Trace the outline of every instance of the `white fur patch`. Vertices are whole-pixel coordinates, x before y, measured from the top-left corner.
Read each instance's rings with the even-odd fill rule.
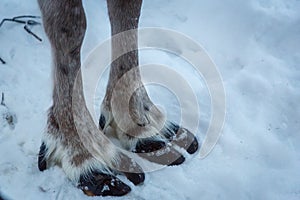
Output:
[[[109,169],[107,167],[113,162],[118,162],[115,155],[115,151],[110,151],[106,152],[107,157],[105,158],[95,155],[94,157],[87,159],[84,163],[79,166],[76,166],[73,164],[71,159],[77,154],[78,154],[78,150],[71,147],[67,147],[63,145],[61,140],[46,132],[43,137],[43,141],[46,146],[45,158],[47,163],[47,168],[52,166],[57,165],[61,166],[66,175],[74,184],[78,183],[80,176],[88,175],[90,172],[95,171],[100,172],[109,173]],[[90,145],[95,145],[94,143]]]

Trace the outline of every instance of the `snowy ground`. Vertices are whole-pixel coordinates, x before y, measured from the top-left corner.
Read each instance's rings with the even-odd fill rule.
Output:
[[[300,199],[300,89],[300,48],[300,0],[285,1],[281,0],[227,0],[220,2],[215,0],[171,1],[144,1],[141,23],[142,28],[150,26],[169,28],[183,33],[203,45],[218,67],[224,81],[227,99],[226,109],[227,115],[222,136],[214,149],[208,157],[202,160],[197,156],[189,158],[185,164],[177,167],[171,167],[147,174],[145,184],[137,187],[132,186],[132,193],[119,199],[233,199],[283,199],[296,200]],[[45,40],[41,43],[24,32],[22,25],[7,23],[0,30],[0,56],[7,61],[6,65],[0,64],[0,92],[5,92],[5,104],[17,115],[18,121],[13,131],[1,118],[0,129],[0,191],[6,197],[13,200],[22,199],[88,199],[85,195],[67,180],[60,168],[52,168],[44,172],[39,172],[37,168],[37,155],[46,120],[46,112],[51,103],[51,62],[49,44],[41,26],[37,26],[32,30]],[[88,19],[88,28],[82,54],[84,58],[99,43],[109,37],[109,26],[105,2],[101,0],[84,2]],[[0,19],[25,14],[40,15],[36,0],[1,0]],[[156,63],[172,65],[187,77],[192,76],[185,63],[163,52],[145,52],[141,54],[141,64],[155,60]],[[200,86],[197,95],[201,100],[201,128],[197,134],[201,139],[210,117],[210,110],[202,106],[209,105],[206,89]],[[176,117],[177,106],[165,96],[154,100],[163,105],[170,115]],[[155,88],[149,88],[155,95]],[[101,99],[102,91],[97,98]],[[91,199],[102,199],[100,196]],[[109,197],[103,199],[114,199]]]

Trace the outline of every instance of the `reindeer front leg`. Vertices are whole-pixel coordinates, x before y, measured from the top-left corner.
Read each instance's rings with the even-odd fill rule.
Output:
[[[125,176],[136,185],[144,181],[144,175],[140,167],[132,160],[120,151],[98,130],[91,117],[86,107],[83,93],[80,68],[81,64],[80,57],[80,51],[86,28],[86,20],[81,0],[40,0],[38,1],[42,14],[45,31],[51,44],[53,61],[53,106],[49,109],[48,118],[47,129],[43,137],[39,155],[39,169],[42,171],[51,166],[60,165],[68,177],[72,181],[88,195],[95,195],[108,196],[106,195],[120,196],[126,194],[130,191],[130,187],[118,179],[112,172],[115,168],[118,172],[122,171]]]

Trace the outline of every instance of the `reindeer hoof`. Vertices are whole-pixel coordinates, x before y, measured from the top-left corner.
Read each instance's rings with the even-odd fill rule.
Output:
[[[40,147],[40,149],[38,157],[38,167],[40,171],[43,171],[47,169],[47,166],[45,158],[46,151],[47,149],[45,144],[43,142]]]
[[[121,196],[125,195],[131,191],[131,188],[120,180],[112,175],[96,172],[91,172],[90,174],[81,176],[80,179],[78,187],[87,195],[90,196]]]
[[[160,135],[164,136],[166,140],[164,141],[151,139],[151,138],[139,140],[136,145],[134,152],[140,154],[138,155],[152,162],[159,164],[171,166],[178,165],[182,164],[185,160],[184,156],[175,149],[174,146],[178,146],[186,150],[189,154],[193,154],[199,149],[199,144],[196,137],[188,130],[177,125],[177,124],[170,122],[169,121],[161,131]]]
[[[165,142],[161,141],[145,139],[146,140],[139,141],[136,146],[136,148],[134,152],[140,154],[138,155],[152,162],[163,165],[171,166],[178,165],[182,164],[185,160],[185,158],[176,150],[171,146],[168,146]]]
[[[102,131],[103,130],[105,126],[106,120],[104,116],[104,115],[101,114],[99,121],[99,127]]]
[[[171,142],[186,150],[189,154],[193,154],[198,150],[199,146],[199,144],[197,138],[188,130],[177,125],[177,124],[170,122],[169,123],[162,131],[162,134]]]
[[[162,141],[149,140],[145,139],[146,140],[139,140],[134,151],[136,153],[148,153],[156,151],[161,149],[165,147],[166,145],[166,143]]]

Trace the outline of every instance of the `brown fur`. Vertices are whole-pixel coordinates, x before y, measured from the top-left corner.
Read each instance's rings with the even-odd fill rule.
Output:
[[[81,0],[38,0],[43,19],[44,28],[51,44],[53,61],[53,77],[54,81],[53,92],[53,105],[49,110],[47,133],[62,143],[58,144],[71,149],[70,158],[71,165],[80,166],[88,159],[92,157],[91,153],[85,149],[74,123],[74,116],[79,116],[77,119],[87,121],[83,124],[89,128],[81,127],[88,134],[93,134],[92,121],[85,106],[82,88],[80,66],[81,68],[80,52],[86,28],[86,19]],[[142,2],[142,0],[109,0],[107,1],[112,31],[112,35],[116,34],[122,31],[137,28]],[[136,50],[123,56],[115,61],[111,67],[109,82],[106,96],[110,96],[113,88],[117,80],[125,73],[134,67],[138,67],[138,51]],[[120,48],[128,48],[128,45],[137,47],[137,31],[128,38],[122,38],[122,41],[112,41],[112,54]],[[102,132],[98,139],[103,151],[108,144],[106,138]],[[140,76],[138,71],[136,74],[136,81],[140,81]],[[73,91],[74,84],[77,84],[76,91]],[[86,119],[79,117],[84,115]],[[105,98],[109,102],[110,98]],[[76,83],[75,80],[80,80]]]
[[[74,156],[74,161],[75,165],[79,165],[90,156],[89,153],[83,150],[84,148],[77,148],[77,145],[80,144],[80,139],[77,134],[74,123],[72,111],[72,97],[74,82],[77,74],[80,68],[80,51],[86,29],[86,20],[81,0],[50,0],[38,0],[43,17],[44,28],[52,47],[53,67],[53,77],[54,81],[53,94],[53,105],[49,111],[48,129],[48,133],[62,139],[62,143],[66,146],[72,146],[77,149],[81,149],[84,151],[79,154],[85,155],[86,159],[81,156]]]

